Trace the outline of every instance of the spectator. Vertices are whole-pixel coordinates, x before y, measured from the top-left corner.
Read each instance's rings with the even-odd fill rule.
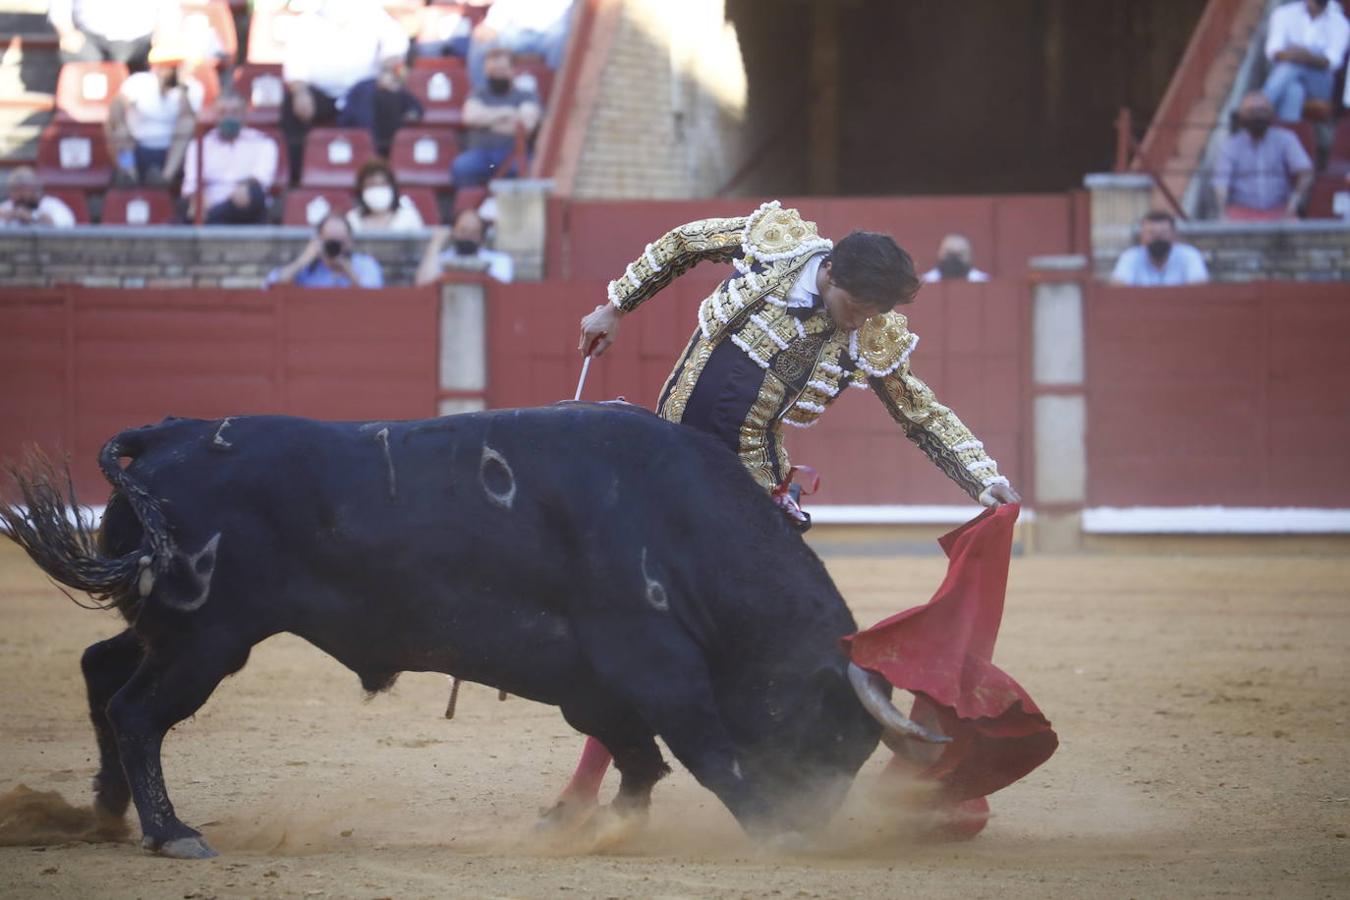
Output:
[[[392,169],[385,161],[377,159],[365,163],[358,172],[355,184],[355,205],[346,215],[346,219],[353,232],[376,230],[399,231],[421,230],[425,226],[422,217],[412,200],[400,192]]]
[[[179,172],[196,124],[196,110],[200,109],[205,90],[198,80],[183,75],[183,54],[175,48],[154,47],[149,56],[150,71],[132,74],[123,84],[110,106],[107,130],[110,151],[116,163],[120,179],[153,184],[164,184],[173,180]]]
[[[1127,249],[1119,258],[1111,276],[1111,282],[1118,285],[1142,287],[1159,286],[1173,286],[1208,282],[1209,276],[1203,257],[1197,249],[1189,245],[1175,242],[1175,220],[1169,213],[1155,209],[1146,215],[1139,225],[1138,245]]]
[[[243,125],[247,104],[242,96],[232,91],[221,93],[215,105],[217,125],[202,137],[201,145],[204,162],[201,179],[201,191],[206,210],[205,221],[209,224],[265,224],[267,211],[266,192],[275,182],[279,157],[276,141],[262,131]],[[188,200],[190,214],[195,218],[198,186],[198,142],[190,141],[186,151],[182,193]]]
[[[485,61],[486,87],[473,90],[464,107],[463,116],[466,149],[456,157],[451,166],[452,181],[456,188],[484,184],[501,174],[497,170],[511,155],[515,148],[518,131],[528,135],[533,132],[539,121],[541,112],[537,96],[532,92],[517,88],[513,83],[514,67],[510,51],[497,49],[489,52]]]
[[[296,19],[283,64],[283,78],[286,88],[281,111],[281,128],[287,144],[292,184],[299,184],[304,142],[311,126],[327,124],[366,129],[372,133],[378,152],[386,156],[395,131],[404,122],[421,116],[420,106],[404,85],[405,59],[410,40],[402,28],[375,0],[325,0],[319,9]]]
[[[48,18],[58,36],[62,62],[83,61],[112,61],[124,63],[135,73],[145,69],[154,34],[159,28],[175,27],[180,17],[179,3],[172,0],[50,0]]]
[[[1270,100],[1259,90],[1244,96],[1239,108],[1241,130],[1230,136],[1222,147],[1215,171],[1214,186],[1224,217],[1239,220],[1270,220],[1295,216],[1299,203],[1311,184],[1313,177],[1313,165],[1297,136],[1287,129],[1271,126],[1274,111]],[[1291,189],[1291,180],[1298,182]]]
[[[498,282],[507,283],[513,281],[514,269],[513,260],[507,253],[484,248],[484,222],[474,210],[466,209],[457,214],[452,228],[440,227],[434,230],[416,274],[416,283],[420,285],[431,283],[440,277],[446,267],[485,272]],[[449,250],[444,249],[447,243],[452,244]]]
[[[1302,117],[1305,100],[1330,101],[1336,72],[1343,62],[1350,39],[1350,26],[1338,3],[1325,0],[1297,0],[1279,6],[1271,15],[1264,52],[1271,66],[1262,90],[1273,104],[1278,120],[1297,123]]]
[[[64,228],[76,225],[74,214],[66,204],[57,198],[44,195],[41,185],[33,169],[27,166],[20,166],[12,171],[7,181],[8,198],[0,206],[0,225],[11,226],[28,226],[37,225]]]
[[[572,0],[495,0],[489,8],[485,18],[473,32],[468,52],[467,63],[472,85],[476,88],[483,88],[491,76],[486,70],[486,57],[493,49],[503,49],[513,53],[541,54],[550,68],[556,70],[560,64],[569,28]]]
[[[315,234],[297,258],[290,263],[273,271],[268,278],[268,284],[293,284],[305,287],[347,287],[378,288],[383,286],[383,277],[380,265],[373,257],[353,250],[353,233],[346,220],[335,212],[330,212],[317,225]]]
[[[930,283],[944,281],[956,281],[985,282],[989,281],[989,274],[972,266],[973,252],[971,243],[967,237],[957,232],[945,236],[939,246],[937,265],[924,274],[923,281]]]

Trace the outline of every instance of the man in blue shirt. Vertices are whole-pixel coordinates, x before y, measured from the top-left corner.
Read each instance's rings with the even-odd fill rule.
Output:
[[[1153,210],[1145,216],[1139,227],[1139,245],[1128,249],[1120,256],[1111,276],[1112,284],[1131,286],[1174,286],[1209,282],[1209,276],[1203,257],[1195,247],[1175,242],[1175,225],[1173,217],[1165,211]]]
[[[344,217],[331,211],[318,225],[315,235],[297,258],[290,263],[275,270],[268,277],[268,284],[293,284],[305,287],[349,287],[378,288],[383,286],[382,270],[378,262],[370,255],[352,251],[353,235]]]

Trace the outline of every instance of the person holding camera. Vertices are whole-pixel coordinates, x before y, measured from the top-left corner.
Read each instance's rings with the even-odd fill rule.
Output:
[[[304,287],[349,287],[378,288],[383,286],[383,275],[379,263],[370,255],[354,251],[352,230],[346,220],[337,212],[330,212],[317,226],[315,235],[296,259],[272,272],[268,279],[268,284],[292,284]]]
[[[60,228],[70,227],[76,224],[76,219],[71,209],[60,199],[45,194],[32,167],[22,166],[14,169],[6,184],[8,197],[0,206],[0,226],[44,226]]]

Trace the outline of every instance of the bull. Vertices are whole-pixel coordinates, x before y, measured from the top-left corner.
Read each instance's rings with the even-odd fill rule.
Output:
[[[602,404],[562,404],[554,407],[460,415],[424,421],[340,423],[271,416],[176,420],[118,433],[100,450],[99,465],[113,489],[97,533],[80,520],[73,492],[50,462],[13,470],[23,505],[0,505],[9,535],[53,578],[122,613],[127,629],[86,649],[81,660],[100,760],[94,786],[96,811],[120,820],[134,801],[146,849],[181,859],[216,855],[198,832],[178,819],[160,771],[165,732],[200,708],[223,678],[243,668],[254,645],[281,631],[299,635],[355,672],[366,692],[382,692],[404,671],[439,671],[559,708],[568,723],[605,744],[622,778],[613,806],[628,815],[646,812],[654,784],[668,771],[655,737],[754,835],[803,831],[827,821],[880,738],[945,739],[910,722],[890,703],[888,684],[848,662],[838,640],[857,626],[824,567],[733,455],[713,439],[645,412]]]

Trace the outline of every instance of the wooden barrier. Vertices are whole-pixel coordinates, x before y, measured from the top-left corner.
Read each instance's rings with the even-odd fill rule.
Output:
[[[1350,369],[1344,363],[1346,346],[1350,345],[1350,307],[1344,286],[1266,282],[1167,289],[1137,289],[1092,285],[1086,312],[1089,506],[1181,507],[1190,506],[1350,508],[1350,480],[1343,475],[1350,458]]]
[[[435,415],[437,390],[438,292],[429,288],[387,289],[379,292],[282,288],[265,291],[190,290],[129,291],[71,288],[7,291],[0,295],[0,351],[7,365],[0,383],[0,456],[15,458],[27,443],[70,455],[77,488],[86,502],[100,502],[107,487],[94,462],[99,446],[117,430],[158,421],[168,415],[209,418],[233,414],[284,413],[332,419],[411,418]]]

